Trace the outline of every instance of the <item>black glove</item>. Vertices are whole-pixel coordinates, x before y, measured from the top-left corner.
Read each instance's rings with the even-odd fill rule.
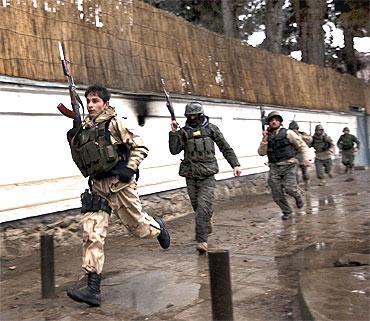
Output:
[[[136,172],[130,168],[126,167],[124,164],[118,163],[111,171],[112,174],[115,175],[119,176],[120,181],[127,183],[131,180],[133,176]]]

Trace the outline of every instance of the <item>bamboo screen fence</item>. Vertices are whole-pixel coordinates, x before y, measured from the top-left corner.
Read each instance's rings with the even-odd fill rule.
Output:
[[[351,76],[339,74],[330,69],[302,63],[286,56],[272,54],[264,50],[253,48],[236,39],[231,39],[195,26],[172,14],[157,9],[139,0],[43,0],[2,0],[0,7],[0,74],[10,76],[41,80],[65,82],[59,58],[58,42],[63,40],[66,50],[66,55],[71,62],[70,68],[77,84],[103,83],[108,87],[133,92],[161,92],[160,77],[164,78],[168,90],[174,93],[239,100],[251,103],[271,104],[340,111],[347,111],[350,105],[364,107],[370,112],[370,87],[361,80]]]

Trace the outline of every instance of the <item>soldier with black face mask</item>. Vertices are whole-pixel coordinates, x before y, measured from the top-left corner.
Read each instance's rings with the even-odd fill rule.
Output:
[[[215,185],[215,179],[214,175],[219,172],[217,161],[215,155],[215,142],[223,155],[233,169],[234,176],[241,176],[240,165],[234,151],[227,142],[217,126],[209,122],[209,118],[205,116],[203,107],[200,102],[191,102],[186,105],[185,111],[186,121],[185,126],[178,130],[178,125],[176,121],[172,121],[169,136],[169,146],[170,152],[174,155],[184,151],[184,158],[180,164],[179,175],[185,177],[188,192],[195,215],[195,223],[196,249],[201,253],[207,252],[208,248],[208,234],[212,232],[212,225],[213,205]]]

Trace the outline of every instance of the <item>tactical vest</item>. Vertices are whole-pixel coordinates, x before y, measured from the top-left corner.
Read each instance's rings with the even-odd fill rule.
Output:
[[[70,146],[73,160],[83,175],[85,177],[89,176],[93,178],[107,173],[117,164],[120,159],[119,150],[119,145],[113,145],[110,140],[110,134],[108,130],[110,120],[108,120],[89,128],[83,128],[75,135],[71,141]]]
[[[296,151],[293,146],[289,141],[287,137],[287,129],[281,128],[279,132],[276,136],[269,135],[267,153],[268,159],[270,163],[275,163],[286,160],[296,156]]]
[[[195,128],[187,127],[186,130],[187,139],[186,142],[186,148],[187,154],[190,160],[194,162],[199,162],[210,161],[215,160],[215,148],[214,143],[211,137],[212,134],[210,128],[207,126],[199,128]]]
[[[325,134],[318,136],[317,135],[313,135],[313,138],[312,145],[317,153],[320,153],[329,150],[329,149],[331,146],[330,142],[327,141],[327,135]]]
[[[348,134],[343,134],[340,141],[341,143],[341,149],[344,150],[350,150],[352,149],[354,145],[352,137],[352,135]]]

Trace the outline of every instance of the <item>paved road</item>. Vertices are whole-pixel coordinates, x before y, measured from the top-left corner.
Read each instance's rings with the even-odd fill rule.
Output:
[[[297,308],[299,273],[311,271],[319,275],[322,268],[339,269],[333,267],[334,262],[347,253],[369,253],[369,204],[370,192],[368,171],[356,171],[351,181],[345,181],[348,177],[342,174],[331,179],[326,187],[317,187],[317,181],[305,195],[306,205],[302,210],[296,210],[291,221],[282,221],[277,207],[272,201],[270,195],[250,195],[218,205],[215,216],[215,230],[210,239],[210,247],[228,249],[230,253],[234,314],[235,320],[247,321],[300,320]],[[90,308],[72,301],[65,295],[65,289],[74,284],[82,274],[79,268],[81,248],[75,245],[57,247],[55,251],[57,294],[55,299],[40,299],[39,252],[32,252],[27,256],[1,260],[1,321],[26,320],[32,321],[41,320],[104,320],[172,320],[199,321],[212,320],[207,256],[199,256],[194,248],[194,230],[193,219],[191,215],[173,221],[167,223],[172,233],[172,245],[169,251],[161,250],[155,240],[138,240],[123,234],[109,237],[106,246],[106,262],[102,284],[103,304],[98,308]],[[346,314],[346,308],[336,319],[351,320],[350,317],[369,316],[368,306],[359,305],[352,314]],[[345,300],[341,303],[341,295],[337,293],[336,302],[329,305],[329,312],[335,312],[339,306],[352,303]],[[368,300],[370,291],[354,291],[353,302],[361,302],[364,297]],[[366,269],[361,274],[368,280]],[[322,296],[323,303],[331,298]]]

